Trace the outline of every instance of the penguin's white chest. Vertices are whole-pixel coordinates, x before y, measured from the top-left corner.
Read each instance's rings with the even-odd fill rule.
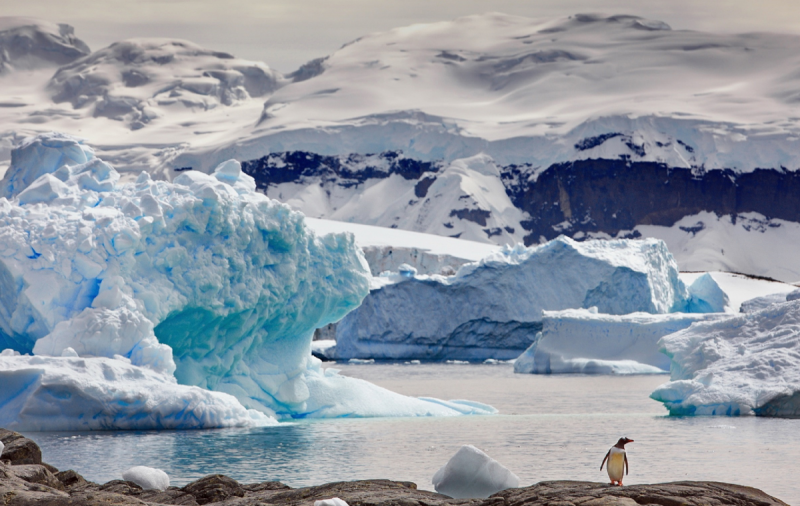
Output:
[[[611,447],[610,453],[607,466],[607,470],[609,478],[614,481],[619,481],[623,480],[624,470],[625,450],[614,447]]]

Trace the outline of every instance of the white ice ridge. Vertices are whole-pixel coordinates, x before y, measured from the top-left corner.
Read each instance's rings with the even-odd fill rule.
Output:
[[[454,498],[485,498],[499,491],[519,486],[519,478],[504,466],[477,448],[471,445],[463,445],[445,465],[436,472],[432,479],[432,483],[438,493],[444,494]]]
[[[721,321],[696,323],[686,329],[664,337],[661,341],[661,347],[671,360],[671,381],[662,385],[650,395],[653,399],[663,403],[672,415],[751,415],[789,417],[800,417],[800,300],[775,304],[759,311],[729,318]]]
[[[454,277],[414,275],[412,271],[378,279],[382,286],[375,287],[360,307],[345,317],[337,326],[335,356],[340,359],[359,358],[394,359],[449,359],[474,360],[515,358],[530,345],[541,326],[542,311],[597,306],[603,313],[624,314],[633,312],[664,313],[685,309],[690,294],[678,277],[676,264],[663,242],[656,240],[575,241],[562,237],[541,246],[507,248],[480,261],[462,266]]]
[[[29,140],[12,154],[14,162],[0,186],[6,198],[0,198],[0,347],[47,356],[69,355],[128,358],[132,363],[169,376],[174,373],[179,383],[231,393],[247,407],[283,417],[455,414],[466,412],[491,412],[493,408],[403,398],[396,410],[388,402],[370,404],[367,399],[381,398],[381,388],[323,372],[309,353],[313,329],[337,320],[359,304],[368,291],[369,272],[351,234],[334,234],[318,237],[305,227],[302,215],[256,192],[253,179],[241,172],[239,163],[233,160],[221,164],[212,175],[191,171],[170,182],[154,182],[145,172],[132,184],[119,185],[117,172],[74,138],[60,134],[46,134]]]
[[[19,356],[4,352],[0,357],[0,426],[15,430],[40,431],[67,431],[121,429],[127,430],[164,429],[194,429],[272,425],[277,423],[275,419],[255,410],[246,410],[234,396],[197,387],[177,384],[174,377],[143,367],[134,366],[126,358]]]
[[[542,322],[543,328],[540,337],[515,361],[514,370],[518,373],[548,374],[567,373],[608,374],[642,374],[665,373],[669,371],[670,359],[659,351],[658,341],[664,336],[688,327],[694,322],[724,318],[729,315],[719,313],[703,314],[674,313],[668,314],[651,314],[639,312],[625,315],[599,314],[592,309],[570,309],[559,311],[544,311]]]

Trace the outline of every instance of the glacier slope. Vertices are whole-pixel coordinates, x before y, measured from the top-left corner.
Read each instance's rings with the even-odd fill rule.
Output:
[[[510,200],[503,185],[499,169],[493,160],[484,154],[443,164],[436,172],[408,175],[392,174],[388,177],[374,177],[366,180],[356,179],[352,182],[323,174],[280,184],[271,184],[264,189],[267,195],[286,204],[310,217],[342,221],[357,221],[363,224],[402,229],[481,242],[489,240],[495,244],[513,244],[523,241],[525,231],[520,223],[526,217]],[[262,164],[273,164],[273,171],[283,169],[283,161],[277,157],[268,157]],[[259,167],[245,167],[244,170],[258,179]],[[370,160],[369,171],[384,164],[385,160]]]
[[[786,111],[794,108],[796,76],[789,71],[798,65],[797,36],[768,34],[722,35],[669,29],[665,24],[631,16],[574,15],[567,18],[538,20],[492,13],[368,34],[325,58],[316,77],[281,88],[266,101],[258,126],[239,138],[236,146],[219,144],[205,163],[187,154],[184,164],[207,170],[215,160],[233,156],[232,148],[244,159],[253,159],[273,151],[310,150],[324,154],[373,153],[396,148],[421,159],[457,159],[485,152],[503,164],[529,162],[542,167],[569,160],[629,156],[631,160],[660,161],[672,166],[751,170],[757,167],[800,167],[792,140],[799,126]],[[585,149],[577,149],[582,140],[616,132],[616,138]]]
[[[225,159],[251,160],[275,151],[307,150],[325,154],[374,153],[397,148],[416,158],[454,160],[485,152],[500,163],[531,163],[544,169],[556,162],[602,158],[659,161],[677,167],[731,168],[739,171],[762,167],[797,169],[800,164],[791,140],[799,128],[793,114],[797,77],[788,70],[797,67],[798,36],[762,34],[723,35],[670,29],[665,24],[631,16],[578,15],[557,19],[531,19],[494,13],[370,34],[347,45],[320,61],[309,76],[285,78],[254,62],[239,65],[237,60],[198,62],[198,72],[181,56],[163,65],[121,61],[112,54],[127,44],[141,48],[166,41],[134,41],[96,52],[84,59],[100,58],[98,74],[81,63],[65,74],[101,79],[98,89],[124,108],[143,99],[156,101],[148,82],[176,86],[180,97],[196,105],[169,109],[169,115],[152,117],[136,105],[146,122],[111,120],[93,107],[73,108],[70,102],[54,103],[46,86],[49,75],[18,88],[8,79],[1,83],[21,106],[1,109],[0,118],[7,129],[3,137],[58,130],[100,139],[98,152],[123,172],[147,169],[169,178],[169,168],[191,166],[208,172]],[[205,107],[219,102],[218,92],[250,75],[237,69],[241,66],[263,69],[268,86],[246,89],[230,106]],[[149,68],[166,68],[176,79],[165,80],[165,74],[150,75]],[[610,138],[591,146],[583,142],[603,136]],[[198,54],[216,54],[196,47]]]

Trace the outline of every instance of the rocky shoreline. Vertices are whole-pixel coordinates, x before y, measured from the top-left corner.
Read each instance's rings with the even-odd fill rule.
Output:
[[[673,506],[687,505],[694,506],[789,506],[783,502],[755,488],[716,482],[684,482],[616,487],[601,483],[570,481],[541,482],[531,486],[502,491],[486,499],[455,499],[429,491],[418,490],[414,483],[385,480],[368,480],[334,483],[296,489],[275,481],[252,484],[241,484],[224,475],[214,474],[180,487],[169,487],[166,491],[144,490],[133,482],[116,479],[102,485],[88,481],[72,470],[62,471],[42,462],[40,449],[33,441],[16,432],[0,429],[0,440],[5,446],[0,457],[0,505],[11,506],[179,505],[255,506],[260,505],[290,506],[313,505],[314,501],[338,497],[352,506],[546,506],[625,506],[648,505]]]

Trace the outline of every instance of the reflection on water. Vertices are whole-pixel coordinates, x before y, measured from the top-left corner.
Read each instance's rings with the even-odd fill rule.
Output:
[[[474,444],[515,472],[524,484],[557,479],[605,481],[607,476],[598,469],[604,453],[623,434],[636,441],[628,446],[631,473],[626,479],[626,484],[687,480],[710,480],[732,482],[759,487],[791,504],[800,504],[800,486],[794,477],[800,473],[800,421],[752,418],[673,418],[665,416],[666,410],[647,397],[654,387],[666,380],[666,376],[607,377],[514,375],[509,366],[431,364],[413,366],[376,364],[343,367],[343,373],[366,379],[408,395],[462,398],[493,404],[502,413],[496,416],[411,419],[348,419],[302,422],[266,428],[195,431],[79,433],[27,433],[43,448],[44,460],[62,469],[73,468],[92,481],[103,482],[120,477],[122,471],[137,464],[165,469],[176,486],[217,471],[243,482],[278,480],[296,487],[343,480],[378,478],[413,481],[425,489],[432,489],[430,478],[462,444]]]

